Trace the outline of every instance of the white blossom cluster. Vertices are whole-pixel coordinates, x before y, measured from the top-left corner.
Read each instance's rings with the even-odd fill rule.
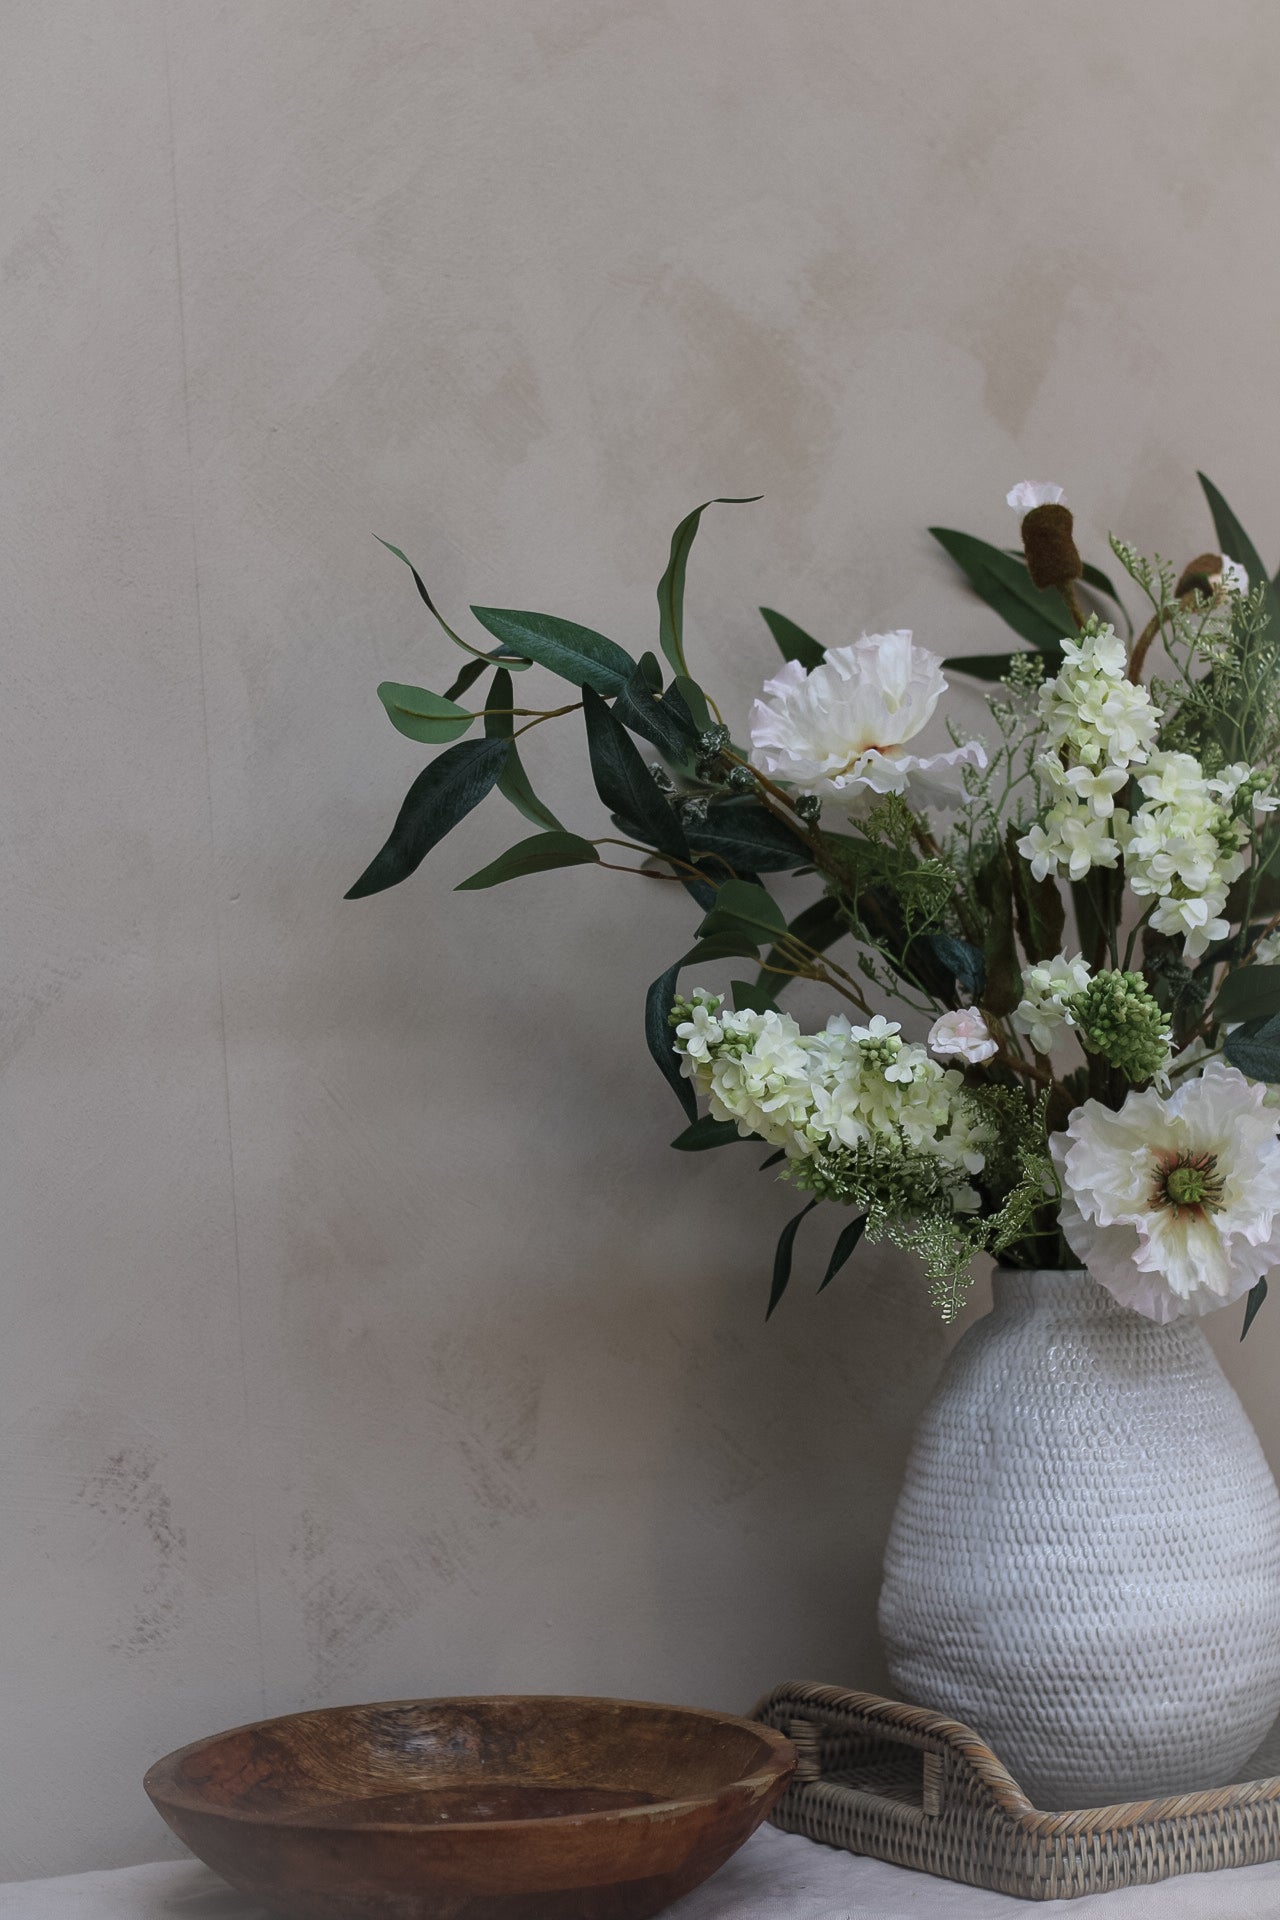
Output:
[[[1023,997],[1012,1015],[1012,1023],[1017,1030],[1028,1037],[1033,1048],[1041,1054],[1049,1054],[1064,1032],[1076,1025],[1069,1002],[1089,985],[1092,975],[1082,956],[1077,954],[1073,959],[1061,954],[1026,968],[1022,976]]]
[[[1040,689],[1039,714],[1050,750],[1037,759],[1036,769],[1050,802],[1046,813],[1017,844],[1038,880],[1062,871],[1072,880],[1080,880],[1095,866],[1114,867],[1121,849],[1113,830],[1117,794],[1127,784],[1132,766],[1144,764],[1154,746],[1160,715],[1145,687],[1128,681],[1126,648],[1111,626],[1084,629],[1077,641],[1062,641],[1063,668]]]
[[[1126,879],[1135,894],[1159,899],[1150,923],[1157,932],[1184,937],[1185,957],[1198,958],[1212,942],[1227,937],[1231,923],[1221,916],[1230,886],[1246,869],[1251,809],[1271,810],[1277,802],[1255,790],[1251,769],[1240,763],[1209,779],[1191,754],[1172,752],[1152,755],[1137,782],[1145,799],[1122,829]]]
[[[696,990],[675,1008],[675,1049],[682,1057],[682,1071],[707,1098],[713,1118],[735,1121],[743,1138],[752,1135],[781,1148],[795,1161],[842,1147],[854,1149],[888,1142],[933,1155],[957,1177],[953,1203],[960,1212],[975,1209],[979,1197],[965,1178],[982,1170],[988,1129],[972,1103],[961,1098],[962,1074],[931,1059],[924,1047],[902,1041],[899,1025],[875,1014],[867,1025],[855,1025],[842,1015],[831,1016],[823,1032],[805,1035],[792,1017],[776,1010],[730,1012],[719,997]]]
[[[1246,868],[1251,811],[1268,811],[1279,803],[1261,791],[1265,783],[1243,763],[1208,778],[1192,754],[1159,752],[1155,744],[1160,715],[1145,688],[1127,681],[1125,646],[1110,626],[1086,628],[1077,641],[1063,640],[1063,669],[1040,690],[1039,713],[1050,750],[1037,759],[1036,770],[1050,805],[1017,844],[1037,880],[1060,873],[1077,882],[1095,867],[1113,868],[1123,853],[1126,879],[1135,893],[1157,901],[1149,922],[1155,930],[1184,939],[1183,956],[1194,960],[1230,930],[1222,914],[1229,886]],[[1131,815],[1115,801],[1132,779],[1144,797]]]

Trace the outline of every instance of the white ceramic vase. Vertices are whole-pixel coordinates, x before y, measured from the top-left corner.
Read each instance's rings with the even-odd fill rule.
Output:
[[[1213,1787],[1236,1779],[1280,1711],[1280,1497],[1255,1433],[1196,1320],[1161,1326],[1119,1306],[1086,1272],[1000,1272],[994,1277],[995,1309],[960,1340],[920,1421],[887,1549],[879,1618],[894,1684],[904,1699],[949,1713],[978,1731],[1041,1808],[1080,1807]]]

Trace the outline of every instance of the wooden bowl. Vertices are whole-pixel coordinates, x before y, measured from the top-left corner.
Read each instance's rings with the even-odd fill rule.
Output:
[[[763,1821],[786,1788],[796,1760],[789,1742],[771,1728],[715,1713],[652,1704],[557,1697],[495,1697],[408,1701],[312,1711],[249,1725],[208,1738],[161,1759],[146,1775],[145,1790],[176,1835],[231,1886],[290,1920],[636,1920],[658,1913],[714,1873]]]

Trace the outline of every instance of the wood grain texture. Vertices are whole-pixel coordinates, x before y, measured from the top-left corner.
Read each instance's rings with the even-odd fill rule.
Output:
[[[785,1735],[729,1717],[640,1703],[543,1697],[398,1702],[301,1714],[230,1731],[166,1757],[147,1773],[147,1791],[178,1837],[236,1888],[292,1920],[644,1920],[704,1881],[749,1837],[783,1793],[796,1761]]]

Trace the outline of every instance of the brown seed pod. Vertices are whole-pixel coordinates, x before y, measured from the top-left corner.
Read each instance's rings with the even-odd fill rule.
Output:
[[[1220,581],[1223,569],[1223,560],[1221,555],[1214,553],[1205,553],[1192,560],[1185,568],[1176,585],[1175,596],[1181,598],[1194,589],[1210,597]]]
[[[1028,567],[1033,583],[1040,588],[1062,587],[1081,576],[1082,564],[1073,539],[1073,516],[1065,504],[1043,504],[1030,510],[1022,520],[1021,531]]]

